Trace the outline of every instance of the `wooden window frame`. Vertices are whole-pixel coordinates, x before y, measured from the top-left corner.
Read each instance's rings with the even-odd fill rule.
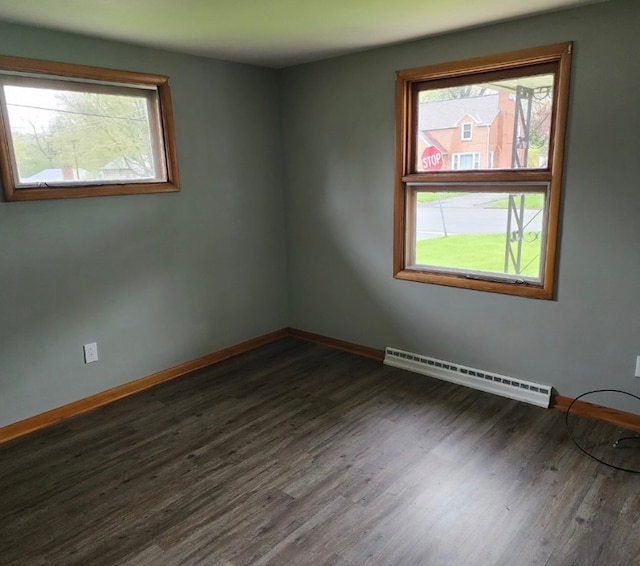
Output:
[[[163,169],[167,180],[129,182],[125,180],[108,183],[93,182],[87,183],[77,182],[61,184],[48,183],[45,187],[20,187],[19,177],[15,168],[4,97],[0,92],[0,174],[6,201],[24,201],[86,197],[171,192],[180,191],[174,123],[168,76],[157,75],[17,57],[0,56],[0,73],[30,77],[41,83],[69,79],[81,85],[89,85],[94,91],[135,87],[150,89],[155,93],[153,102],[158,119],[149,121],[153,143],[163,146],[164,152],[159,152],[164,161]]]
[[[556,44],[460,61],[402,70],[396,73],[396,129],[395,158],[393,275],[397,279],[543,299],[554,299],[565,135],[567,120],[572,42]],[[479,82],[487,76],[494,80],[511,76],[526,76],[528,69],[538,69],[542,67],[551,69],[555,76],[548,162],[545,168],[529,169],[464,170],[423,172],[416,172],[417,85],[433,81],[433,88]],[[492,183],[507,184],[548,183],[544,220],[545,242],[542,252],[541,281],[533,283],[516,278],[489,277],[485,274],[468,274],[407,264],[407,257],[412,253],[410,236],[415,227],[415,220],[409,212],[415,199],[415,192],[410,186],[431,184],[452,187],[477,184],[478,187]]]

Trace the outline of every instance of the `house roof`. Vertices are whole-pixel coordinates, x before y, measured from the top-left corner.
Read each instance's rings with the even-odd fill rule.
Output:
[[[478,125],[487,125],[492,123],[498,113],[499,95],[495,94],[443,101],[432,101],[420,103],[419,108],[419,131],[446,129],[456,127],[462,119],[468,116]]]
[[[426,131],[419,131],[418,134],[427,146],[434,146],[439,149],[441,153],[446,154],[448,153],[448,150]]]

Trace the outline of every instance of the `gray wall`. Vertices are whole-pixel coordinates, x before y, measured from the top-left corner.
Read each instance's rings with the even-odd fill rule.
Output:
[[[640,184],[638,180],[638,134],[640,126],[640,68],[637,57],[640,50],[640,6],[636,0],[621,0],[480,28],[292,68],[281,74],[286,188],[291,326],[379,348],[390,345],[464,364],[553,385],[562,395],[575,396],[593,388],[616,387],[639,394],[640,379],[633,377],[636,355],[640,354],[640,311],[638,307],[640,280]],[[396,70],[570,40],[575,41],[573,64],[557,300],[543,301],[396,280],[392,279],[392,203],[394,140],[394,74]],[[640,413],[640,407],[615,396],[605,403]]]
[[[122,44],[0,23],[0,53],[169,75],[172,89],[182,192],[167,194],[16,203],[0,202],[0,427],[21,419],[283,327],[287,324],[286,269],[277,76],[274,71],[145,49]],[[81,345],[93,341],[97,341],[101,361],[85,366]]]
[[[635,302],[640,278],[640,197],[636,169],[640,71],[635,56],[640,50],[640,11],[636,0],[618,1],[452,34],[298,67],[279,72],[175,54],[89,38],[0,23],[0,53],[164,74],[171,76],[182,189],[181,193],[0,204],[0,427],[287,325],[379,348],[390,345],[555,386],[562,395],[574,396],[594,387],[616,387],[638,393],[640,380],[632,378],[635,356],[640,353],[640,314]],[[399,69],[567,40],[575,40],[557,301],[541,301],[394,280],[391,275],[394,102],[394,71]],[[97,341],[101,359],[96,364],[83,364],[82,343]],[[640,413],[640,408],[615,397],[604,402]]]

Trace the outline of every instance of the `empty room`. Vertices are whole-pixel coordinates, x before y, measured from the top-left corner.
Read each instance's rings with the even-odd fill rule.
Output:
[[[640,3],[636,0],[431,0],[294,2],[175,0],[0,0],[0,565],[398,565],[611,566],[640,564],[640,187],[636,170],[640,123]]]

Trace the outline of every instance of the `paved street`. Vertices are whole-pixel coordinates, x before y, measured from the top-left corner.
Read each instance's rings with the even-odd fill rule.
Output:
[[[439,204],[437,201],[418,205],[416,222],[417,226],[417,239],[420,240],[444,236],[444,226],[448,235],[467,234],[507,233],[507,209],[484,208],[489,203],[504,198],[505,194],[474,194],[444,199]],[[537,210],[525,210],[525,224],[530,222],[526,229],[527,232],[532,231],[537,232],[541,230],[543,213]]]

